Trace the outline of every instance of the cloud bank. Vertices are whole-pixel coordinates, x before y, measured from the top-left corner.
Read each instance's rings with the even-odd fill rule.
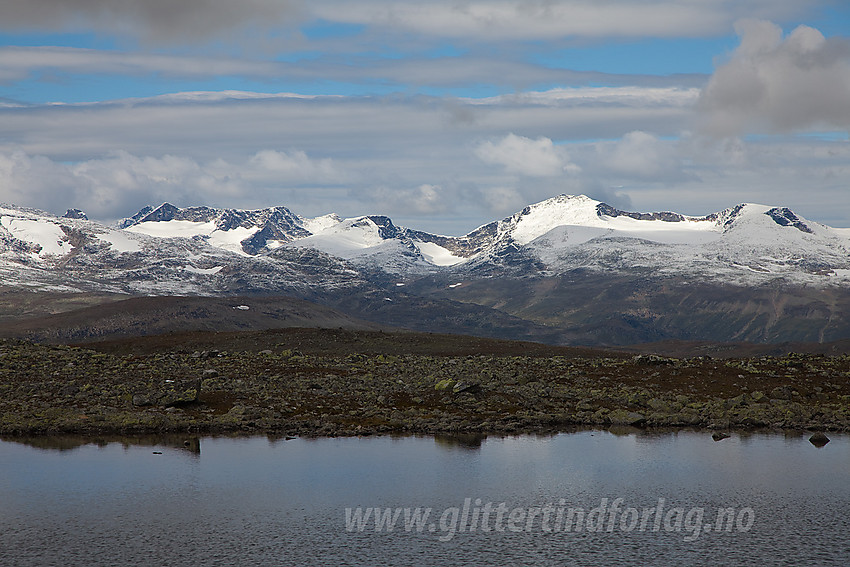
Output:
[[[783,39],[781,28],[771,22],[748,20],[735,24],[741,42],[728,61],[718,67],[702,93],[698,107],[703,114],[702,129],[716,136],[732,136],[750,133],[773,133],[812,130],[847,130],[850,126],[850,40],[842,37],[825,38],[819,31],[807,26],[799,26]]]
[[[300,3],[294,0],[242,0],[235,2],[228,0],[28,0],[5,2],[0,7],[0,28],[16,30],[25,29],[67,31],[96,31],[117,34],[129,34],[148,41],[175,43],[187,43],[225,36],[233,31],[248,27],[264,28],[285,23],[287,19],[297,18],[300,12]]]
[[[740,17],[784,20],[805,13],[813,1],[779,2],[755,0],[541,0],[369,0],[354,2],[347,0],[170,0],[27,0],[1,3],[0,8],[0,29],[12,30],[91,31],[136,37],[146,41],[186,44],[216,40],[233,41],[233,33],[246,29],[279,30],[300,22],[319,21],[363,26],[373,33],[408,35],[412,32],[423,38],[451,38],[472,42],[492,42],[586,38],[701,37],[724,32]]]

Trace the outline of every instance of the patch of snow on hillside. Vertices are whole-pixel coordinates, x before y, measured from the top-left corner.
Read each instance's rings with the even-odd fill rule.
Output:
[[[211,268],[198,268],[188,265],[183,268],[188,272],[193,273],[201,275],[211,275],[216,274],[224,268],[222,266],[218,266]]]
[[[313,218],[302,218],[302,227],[312,234],[317,234],[339,224],[342,220],[339,216],[333,213]]]
[[[61,256],[67,254],[72,248],[71,244],[67,241],[67,237],[60,225],[53,222],[30,219],[17,218],[9,216],[1,216],[0,224],[8,230],[13,237],[23,241],[35,243],[41,246],[41,250],[38,254],[39,257],[50,255]]]
[[[169,221],[150,221],[137,224],[129,227],[123,230],[131,232],[162,238],[171,238],[178,237],[189,238],[201,235],[207,236],[217,229],[214,222],[199,222],[175,220]]]
[[[119,253],[133,253],[143,251],[139,241],[130,237],[123,231],[114,230],[107,233],[99,234],[98,238],[110,244],[112,249]]]
[[[416,245],[424,258],[432,264],[439,266],[452,266],[466,261],[466,258],[456,256],[449,250],[434,243],[426,242],[417,242]]]
[[[123,230],[131,232],[162,238],[173,238],[177,237],[190,238],[197,236],[206,237],[209,244],[216,247],[245,256],[249,255],[243,251],[241,243],[244,239],[248,238],[258,231],[259,227],[248,228],[238,227],[228,231],[220,231],[214,222],[201,222],[174,220],[168,221],[150,221],[131,226]]]
[[[834,228],[830,227],[830,230],[838,236],[845,239],[850,243],[850,228]]]
[[[639,220],[628,217],[616,217],[608,220],[609,226],[614,231],[613,236],[628,238],[636,238],[664,244],[702,244],[714,241],[721,238],[721,232],[717,224],[711,221],[688,220],[677,222],[673,222],[658,220]]]
[[[208,241],[210,245],[246,256],[249,256],[242,248],[241,242],[259,231],[259,227],[246,228],[242,227],[237,227],[228,231],[216,230],[209,234]]]
[[[378,226],[370,219],[363,217],[347,219],[316,234],[293,242],[297,247],[314,248],[329,254],[348,259],[361,254],[365,250],[380,245],[386,241],[380,236]]]

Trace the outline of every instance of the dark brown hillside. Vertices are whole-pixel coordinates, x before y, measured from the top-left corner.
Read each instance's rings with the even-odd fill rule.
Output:
[[[169,296],[165,297],[138,297],[100,304],[46,316],[4,322],[0,328],[0,336],[22,338],[42,342],[81,342],[120,337],[138,337],[178,332],[201,331],[240,331],[295,327],[313,327],[359,329],[379,329],[379,325],[359,320],[332,309],[290,297],[190,297]]]

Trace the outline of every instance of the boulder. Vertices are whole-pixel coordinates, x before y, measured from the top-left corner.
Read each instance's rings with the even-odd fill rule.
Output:
[[[611,424],[618,425],[624,425],[637,426],[642,424],[646,421],[646,417],[642,414],[621,409],[617,409],[609,413],[607,417]]]

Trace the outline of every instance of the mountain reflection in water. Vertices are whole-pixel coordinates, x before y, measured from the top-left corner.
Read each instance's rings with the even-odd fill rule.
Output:
[[[415,564],[450,565],[675,565],[750,565],[755,557],[760,565],[847,564],[850,546],[850,494],[845,485],[850,436],[829,434],[830,443],[817,449],[803,432],[783,434],[738,433],[716,442],[706,431],[651,431],[622,428],[535,436],[497,437],[471,436],[330,438],[150,436],[4,438],[0,443],[0,527],[5,537],[0,556],[1,565],[366,565]],[[401,517],[394,530],[348,524],[357,509]],[[432,513],[420,530],[403,528],[403,517],[418,508]],[[582,510],[584,524],[555,523],[559,511]],[[658,530],[640,529],[637,513],[658,512]],[[718,509],[732,510],[727,530],[712,527]],[[511,511],[497,522],[497,507]],[[595,532],[593,513],[605,528]]]

